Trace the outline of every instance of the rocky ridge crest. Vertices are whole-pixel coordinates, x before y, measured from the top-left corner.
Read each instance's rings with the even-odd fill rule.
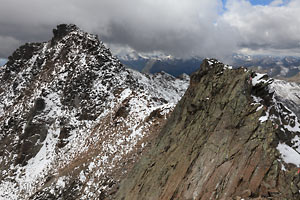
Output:
[[[300,176],[297,172],[300,165],[300,126],[298,118],[295,113],[282,99],[286,99],[278,89],[278,82],[274,85],[274,80],[265,75],[256,73],[245,68],[233,69],[213,59],[205,59],[199,70],[191,76],[190,86],[184,96],[177,105],[171,116],[159,135],[151,150],[139,161],[121,184],[120,188],[115,199],[129,200],[140,199],[180,199],[184,200],[195,199],[253,199],[257,198],[270,199],[300,199]]]
[[[0,197],[6,199],[100,199],[107,198],[117,185],[120,179],[147,148],[189,85],[189,77],[178,79],[170,75],[163,73],[152,75],[147,75],[125,68],[110,52],[96,36],[80,30],[77,26],[62,24],[53,30],[54,36],[50,41],[42,43],[29,43],[22,46],[13,53],[6,65],[0,68]]]

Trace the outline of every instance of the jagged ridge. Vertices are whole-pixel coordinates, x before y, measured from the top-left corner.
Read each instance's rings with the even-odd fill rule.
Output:
[[[169,114],[188,86],[188,77],[177,79],[167,74],[145,75],[125,68],[110,52],[96,36],[86,33],[74,25],[60,25],[53,30],[54,36],[50,41],[42,43],[29,43],[22,46],[13,53],[8,62],[0,71],[1,88],[0,97],[0,197],[8,199],[74,199],[78,198],[91,199],[103,198],[109,195],[119,180],[141,154],[155,136]]]
[[[259,197],[278,199],[299,199],[300,179],[296,167],[300,167],[300,163],[286,159],[290,152],[299,150],[299,123],[296,115],[281,102],[275,98],[277,94],[271,88],[273,80],[264,75],[258,74],[243,68],[231,70],[225,65],[213,59],[206,59],[201,66],[201,69],[192,75],[190,86],[182,99],[178,104],[156,141],[153,147],[135,166],[122,183],[118,192],[116,199],[227,199],[249,199]],[[284,162],[294,163],[288,165]]]

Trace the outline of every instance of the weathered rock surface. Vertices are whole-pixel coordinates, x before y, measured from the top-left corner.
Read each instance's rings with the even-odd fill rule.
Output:
[[[13,53],[7,64],[0,68],[0,199],[99,199],[108,198],[115,190],[121,177],[125,174],[148,147],[187,88],[189,83],[189,78],[178,79],[165,73],[147,75],[125,68],[110,52],[96,36],[83,31],[74,25],[67,25],[63,24],[53,30],[54,36],[50,41],[42,43],[29,43],[22,46]]]
[[[129,200],[142,199],[150,200],[165,199],[177,199],[184,200],[199,199],[203,200],[212,199],[253,199],[261,197],[267,199],[300,199],[300,174],[297,174],[297,169],[300,165],[297,160],[288,161],[283,149],[293,151],[295,159],[299,158],[299,124],[296,115],[281,102],[275,98],[274,91],[270,85],[274,81],[267,77],[242,68],[232,70],[218,61],[213,60],[204,60],[200,70],[191,76],[190,86],[184,96],[178,104],[148,154],[143,156],[133,169],[123,181],[115,199]]]

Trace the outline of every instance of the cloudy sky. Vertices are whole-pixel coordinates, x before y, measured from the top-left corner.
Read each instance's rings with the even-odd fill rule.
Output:
[[[300,0],[294,0],[162,0],[50,0],[0,0],[0,58],[6,58],[20,45],[26,42],[47,41],[52,37],[52,29],[59,23],[74,23],[84,30],[97,34],[106,43],[115,48],[133,49],[139,52],[163,52],[171,55],[183,57],[195,56],[223,58],[234,53],[284,55],[300,55]]]

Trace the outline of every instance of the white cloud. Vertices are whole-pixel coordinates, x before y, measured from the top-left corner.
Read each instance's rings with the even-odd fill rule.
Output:
[[[300,32],[300,26],[298,26],[300,19],[300,2],[296,0],[287,1],[275,0],[268,6],[254,6],[245,0],[228,0],[224,11],[221,0],[163,0],[106,0],[66,0],[62,1],[56,0],[28,0],[24,1],[14,0],[0,0],[0,37],[11,38],[6,41],[0,39],[0,56],[8,56],[11,52],[12,47],[17,48],[18,42],[49,40],[51,36],[51,29],[60,23],[75,23],[86,31],[96,33],[107,43],[123,45],[143,52],[152,51],[162,51],[177,56],[199,55],[205,57],[225,57],[234,52],[247,49],[251,52],[271,52],[292,53],[299,52]]]
[[[16,49],[15,48],[21,44],[20,41],[19,41],[12,37],[6,36],[2,37],[1,35],[0,38],[0,58],[5,56],[6,55],[7,55],[12,52],[12,51]]]
[[[229,0],[227,7],[227,12],[225,12],[221,20],[224,23],[230,24],[231,27],[236,29],[241,37],[241,39],[238,43],[240,47],[248,48],[252,50],[264,50],[265,52],[280,51],[288,53],[299,52],[300,48],[299,41],[300,43],[300,28],[299,24],[300,20],[300,6],[299,1],[293,1],[283,6],[254,6],[244,0],[240,1],[234,0]],[[278,1],[273,4],[279,3]]]

